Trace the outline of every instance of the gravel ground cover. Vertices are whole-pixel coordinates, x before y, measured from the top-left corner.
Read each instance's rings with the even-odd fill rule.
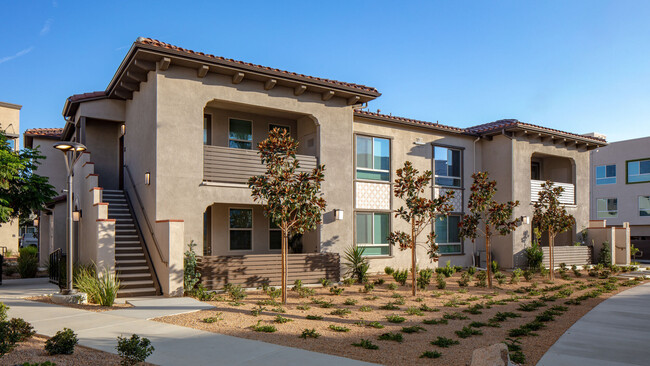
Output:
[[[458,287],[459,272],[446,279],[446,289],[436,289],[435,277],[430,285],[415,298],[411,296],[408,285],[390,289],[395,283],[391,276],[373,276],[370,281],[385,281],[366,294],[362,285],[336,286],[345,290],[339,295],[327,287],[314,288],[314,295],[302,298],[295,292],[290,291],[287,305],[278,307],[264,291],[248,291],[245,299],[234,301],[222,293],[216,300],[208,301],[215,309],[154,319],[162,322],[251,339],[388,365],[420,364],[465,365],[470,361],[472,350],[510,339],[516,341],[526,358],[525,365],[534,365],[554,342],[578,319],[603,300],[619,292],[643,282],[592,277],[585,271],[580,271],[580,277],[569,271],[564,279],[559,278],[551,282],[537,275],[529,281],[523,279],[518,283],[509,283],[510,273],[506,273],[508,281],[491,289],[477,286],[473,279],[467,287]],[[437,358],[422,358],[423,352],[433,357],[436,352],[442,354]],[[453,343],[445,347],[430,343],[442,339],[438,344]]]
[[[49,338],[39,335],[35,335],[27,341],[19,344],[13,351],[0,358],[0,365],[21,365],[25,362],[34,363],[40,363],[48,361],[54,363],[58,366],[77,366],[81,365],[88,366],[114,366],[120,364],[120,358],[118,355],[92,349],[77,345],[72,355],[60,355],[50,356],[44,350],[45,341]],[[145,363],[146,366],[153,366],[153,364]]]

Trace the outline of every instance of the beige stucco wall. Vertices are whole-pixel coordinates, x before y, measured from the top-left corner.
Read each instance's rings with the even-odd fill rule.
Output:
[[[85,143],[92,155],[95,166],[95,173],[99,175],[99,186],[105,189],[118,189],[119,185],[119,145],[120,129],[121,123],[85,118]]]
[[[18,135],[20,130],[19,123],[21,106],[8,103],[0,102],[0,128],[6,135]],[[17,253],[19,242],[19,229],[18,218],[9,222],[0,224],[0,246],[3,246],[14,253]],[[20,147],[17,137],[14,141],[14,147],[16,150]]]
[[[48,138],[31,137],[31,148],[38,149],[41,155],[45,157],[34,173],[47,177],[49,182],[54,188],[56,195],[61,195],[63,190],[66,188],[66,170],[65,161],[62,153],[53,147],[53,144],[59,140]]]

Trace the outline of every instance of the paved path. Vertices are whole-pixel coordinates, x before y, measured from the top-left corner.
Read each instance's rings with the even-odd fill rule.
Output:
[[[78,334],[81,345],[116,354],[116,338],[121,335],[129,336],[134,333],[150,339],[156,350],[147,361],[160,365],[233,365],[242,366],[263,364],[267,366],[281,365],[346,366],[360,366],[372,364],[340,357],[272,344],[146,320],[158,316],[198,310],[204,307],[201,303],[187,299],[146,298],[133,301],[135,308],[125,309],[98,313],[61,306],[25,300],[21,298],[57,292],[56,288],[48,283],[46,278],[33,280],[6,280],[0,287],[0,301],[10,307],[9,317],[20,317],[31,323],[39,334],[50,336],[65,327],[71,328]]]
[[[604,301],[589,312],[566,331],[546,353],[536,366],[628,366],[637,365],[641,366],[650,365],[650,282],[619,293]]]

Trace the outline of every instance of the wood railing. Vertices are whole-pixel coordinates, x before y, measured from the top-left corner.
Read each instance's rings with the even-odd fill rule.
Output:
[[[554,254],[554,264],[557,268],[561,263],[565,263],[568,266],[574,265],[581,266],[592,263],[592,248],[588,246],[554,246],[553,250]],[[550,265],[549,247],[542,247],[544,255],[543,258],[543,264],[547,269]]]
[[[563,192],[559,198],[561,204],[575,205],[575,187],[573,184],[565,183],[553,182],[555,186],[559,186],[564,188]],[[546,181],[536,180],[531,180],[531,202],[537,202],[539,198],[539,192],[542,190],[541,185]]]
[[[218,146],[204,145],[204,157],[203,180],[207,182],[236,183],[245,185],[250,177],[263,174],[266,170],[265,166],[261,164],[257,150],[238,149]],[[313,156],[303,155],[296,156],[300,164],[299,172],[308,172],[317,167],[317,158]]]
[[[280,285],[281,279],[281,254],[261,254],[259,255],[225,256],[205,256],[197,258],[198,270],[201,274],[200,283],[208,289],[220,289],[227,283],[238,285],[251,288],[260,286],[265,283],[274,286]],[[299,278],[304,284],[315,284],[322,278],[326,278],[332,281],[340,281],[340,258],[338,253],[308,253],[304,254],[288,254],[288,283],[291,284]]]

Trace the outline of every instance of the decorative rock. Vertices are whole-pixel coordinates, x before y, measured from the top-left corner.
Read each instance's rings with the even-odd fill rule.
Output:
[[[509,356],[507,346],[503,343],[499,343],[486,347],[473,350],[470,366],[506,366],[513,365],[509,360]]]
[[[85,293],[78,292],[76,293],[67,295],[61,294],[53,294],[51,297],[53,303],[64,304],[88,304],[87,294]]]

